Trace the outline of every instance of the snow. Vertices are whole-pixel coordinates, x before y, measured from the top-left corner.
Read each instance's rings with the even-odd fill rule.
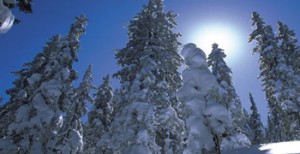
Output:
[[[22,106],[21,106],[18,110],[16,114],[16,122],[28,121],[29,120],[29,116],[28,114],[30,109],[29,105],[24,105]]]
[[[81,151],[83,147],[83,139],[81,133],[74,129],[71,131],[71,141],[72,149],[76,151]]]
[[[61,71],[63,78],[64,79],[66,80],[69,79],[70,75],[70,70],[67,68],[63,68]]]
[[[15,4],[16,2],[16,0],[4,0],[5,3],[11,4]]]
[[[59,97],[60,97],[61,93],[62,94],[60,89],[61,87],[60,82],[55,80],[49,80],[51,81],[43,82],[40,88],[42,89],[42,93],[46,96],[49,96],[49,98],[51,102],[52,103],[57,102]]]
[[[249,148],[245,148],[233,150],[227,151],[222,152],[222,154],[295,154],[300,153],[300,141],[291,141],[289,142],[270,143],[268,144],[255,145]]]
[[[219,104],[213,103],[208,106],[207,106],[203,112],[203,113],[207,118],[209,122],[210,126],[212,126],[213,129],[214,127],[214,132],[218,133],[222,134],[221,133],[225,132],[224,121],[227,124],[231,123],[230,122],[228,116],[229,118],[228,112],[225,107]]]
[[[42,75],[38,73],[35,73],[30,76],[32,77],[27,78],[28,83],[31,85],[40,80],[42,76]]]
[[[249,147],[251,144],[251,142],[245,134],[239,132],[235,134],[234,134],[228,138],[223,138],[222,142],[221,147],[222,150],[237,149],[239,149],[245,147]]]
[[[155,154],[160,148],[155,142],[155,138],[154,136],[156,128],[155,123],[156,119],[155,118],[154,105],[149,103],[139,102],[133,102],[127,106],[120,112],[116,114],[115,118],[110,127],[111,131],[104,135],[98,144],[99,147],[106,147],[109,149],[111,149],[117,153],[152,153],[151,151],[155,149]]]
[[[186,147],[183,152],[185,154],[199,153],[199,151],[205,152],[212,153],[216,150],[216,146],[213,138],[220,135],[225,132],[226,128],[230,124],[229,118],[229,114],[225,107],[217,103],[217,97],[213,97],[213,95],[217,96],[220,88],[215,77],[211,74],[207,66],[205,53],[201,49],[197,48],[195,44],[190,43],[190,44],[185,45],[181,52],[184,58],[185,62],[188,66],[183,72],[183,84],[181,88],[177,91],[177,98],[182,102],[183,108],[183,118],[185,121],[187,133]]]
[[[1,139],[0,140],[0,145],[1,153],[17,153],[17,149],[18,149],[17,145],[13,144],[11,144],[11,140],[10,140],[7,138],[3,138]]]
[[[287,112],[290,113],[297,113],[299,110],[299,108],[293,101],[289,100],[285,100],[285,101],[281,103],[282,110]]]
[[[0,34],[3,33],[1,34],[8,32],[13,25],[14,21],[14,16],[8,7],[7,7],[3,5],[3,1],[1,0],[0,1]]]
[[[32,100],[35,109],[37,110],[37,115],[34,119],[38,121],[40,120],[43,122],[44,122],[48,124],[50,123],[55,114],[53,110],[47,105],[45,100],[41,94],[37,94],[33,99],[33,102]],[[40,122],[36,122],[38,123]]]
[[[206,56],[204,52],[199,48],[197,48],[195,44],[191,43],[187,44],[186,44],[182,50],[181,53],[185,60],[186,65],[190,66],[191,67],[201,67],[202,65],[207,66],[206,60]]]

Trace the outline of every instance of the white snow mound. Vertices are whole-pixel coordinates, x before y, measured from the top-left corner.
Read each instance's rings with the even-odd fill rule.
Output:
[[[299,154],[300,152],[300,141],[289,141],[291,142],[287,142],[271,143],[267,144],[255,145],[249,148],[245,148],[233,150],[222,152],[222,154]]]

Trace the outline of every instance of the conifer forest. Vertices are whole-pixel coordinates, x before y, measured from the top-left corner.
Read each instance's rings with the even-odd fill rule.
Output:
[[[279,21],[276,27],[268,24],[265,19],[259,12],[253,11],[249,16],[249,27],[251,31],[248,42],[253,44],[253,48],[249,55],[253,54],[258,57],[259,80],[268,108],[264,113],[267,117],[266,125],[262,121],[256,100],[251,91],[247,91],[249,95],[248,103],[250,108],[244,106],[238,94],[233,81],[235,74],[225,60],[226,52],[218,42],[211,44],[211,50],[209,54],[205,53],[194,41],[183,45],[179,39],[182,35],[176,31],[177,23],[177,13],[166,9],[164,0],[147,0],[138,13],[130,19],[125,27],[127,31],[127,44],[115,51],[115,59],[119,67],[117,72],[103,76],[100,85],[94,85],[93,64],[89,65],[81,78],[73,65],[82,59],[79,54],[81,37],[88,33],[88,16],[83,15],[75,16],[73,22],[65,33],[51,36],[37,55],[29,62],[24,62],[20,70],[11,70],[16,77],[11,88],[5,90],[9,100],[0,99],[3,105],[0,106],[0,154],[14,153],[23,154],[220,154],[226,151],[244,148],[262,144],[300,140],[300,49],[295,32],[284,23]],[[13,15],[12,10],[17,9],[28,16],[34,12],[34,2],[30,0],[0,0],[0,35],[9,35],[11,27],[22,25],[22,17]],[[112,80],[119,81],[118,87],[112,87]]]

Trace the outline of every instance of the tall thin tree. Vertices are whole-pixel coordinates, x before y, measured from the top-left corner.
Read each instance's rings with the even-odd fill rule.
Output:
[[[55,149],[57,153],[67,153],[65,154],[74,153],[80,153],[83,149],[83,128],[81,118],[85,115],[87,111],[87,107],[86,104],[91,102],[93,101],[90,95],[90,91],[94,88],[92,84],[92,67],[90,64],[89,66],[85,73],[83,77],[83,79],[79,86],[75,90],[74,88],[74,92],[70,94],[71,100],[70,104],[67,105],[66,111],[66,115],[62,128],[58,133],[55,139]]]
[[[233,124],[232,131],[230,131],[228,136],[227,139],[224,139],[223,148],[226,149],[245,147],[249,146],[250,145],[250,141],[246,139],[246,138],[247,138],[243,132],[243,128],[245,119],[245,117],[241,103],[241,102],[236,92],[232,82],[232,78],[231,76],[232,72],[231,70],[226,63],[224,59],[226,55],[223,51],[223,49],[218,48],[218,44],[214,43],[212,46],[212,52],[209,54],[208,59],[208,66],[210,66],[212,71],[212,73],[216,78],[217,80],[224,92],[225,100],[222,102],[226,103],[224,104],[229,111],[232,119],[233,120]],[[241,137],[245,138],[244,140],[234,140],[237,138],[243,138]],[[225,142],[231,142],[230,144],[226,144],[226,146],[225,147]],[[239,137],[234,137],[236,136],[241,136]]]
[[[110,85],[111,84],[110,77],[108,74],[107,76],[103,78],[103,82],[97,89],[97,91],[95,95],[95,100],[93,101],[93,105],[92,109],[88,114],[88,121],[84,131],[84,149],[83,153],[94,154],[98,153],[101,151],[106,151],[105,147],[98,147],[97,144],[104,134],[108,132],[108,129],[111,123],[111,116],[113,109],[111,103],[111,101],[113,97],[113,93],[112,88]]]
[[[251,135],[249,137],[253,145],[264,143],[265,139],[265,130],[260,118],[260,115],[256,106],[256,104],[251,93],[249,93],[249,95],[251,106],[251,111],[249,119],[249,124],[251,131]]]
[[[259,53],[259,59],[260,67],[261,72],[259,76],[262,80],[266,97],[270,111],[268,117],[268,127],[267,136],[268,140],[273,142],[286,140],[285,139],[286,130],[284,126],[285,121],[286,117],[285,117],[278,99],[280,95],[280,91],[276,90],[278,89],[278,83],[282,82],[278,79],[280,75],[280,66],[284,65],[284,58],[277,44],[277,41],[275,37],[271,26],[265,24],[263,20],[257,12],[253,12],[252,17],[252,25],[254,29],[249,38],[249,42],[256,41],[258,45],[253,49],[253,53]]]

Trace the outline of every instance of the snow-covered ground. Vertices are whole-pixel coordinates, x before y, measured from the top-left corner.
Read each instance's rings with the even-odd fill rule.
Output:
[[[300,141],[293,141],[289,142],[271,143],[269,144],[255,145],[250,148],[245,148],[234,150],[223,152],[221,153],[224,154],[300,154]]]

